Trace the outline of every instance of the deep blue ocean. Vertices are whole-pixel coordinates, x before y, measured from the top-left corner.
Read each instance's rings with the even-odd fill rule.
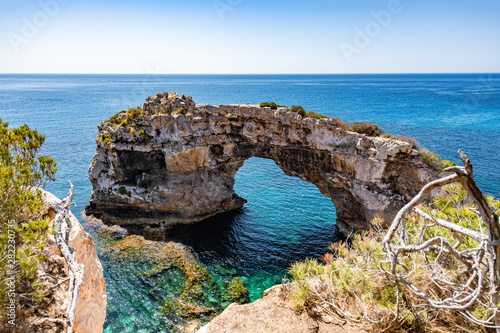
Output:
[[[500,74],[442,74],[406,75],[0,75],[0,118],[15,127],[26,123],[46,136],[43,153],[54,157],[59,163],[57,180],[46,188],[62,199],[68,191],[70,180],[76,187],[74,214],[79,216],[89,199],[91,186],[86,175],[94,154],[97,124],[121,110],[142,105],[146,97],[161,91],[172,91],[192,96],[195,102],[215,104],[274,102],[287,105],[302,105],[306,110],[340,118],[346,122],[365,121],[378,124],[387,134],[415,136],[421,144],[444,158],[459,162],[457,150],[462,149],[473,163],[476,179],[483,191],[500,198]],[[281,282],[290,263],[308,257],[319,257],[337,237],[335,233],[335,206],[313,186],[297,178],[287,176],[270,160],[254,158],[247,160],[236,176],[235,192],[249,201],[241,211],[216,217],[195,225],[176,228],[166,237],[188,245],[203,264],[221,281],[236,276],[243,278],[253,300],[261,297],[264,289]],[[169,332],[169,326],[157,313],[157,299],[139,277],[143,269],[132,263],[125,268],[102,258],[107,283],[108,309],[105,332]],[[99,250],[106,245],[90,229]]]

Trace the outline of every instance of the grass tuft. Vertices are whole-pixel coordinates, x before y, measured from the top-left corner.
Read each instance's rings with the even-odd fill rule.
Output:
[[[387,332],[449,332],[456,327],[473,332],[481,329],[453,310],[415,307],[415,300],[418,296],[411,293],[403,286],[388,279],[382,271],[390,267],[386,260],[386,255],[381,246],[381,241],[384,236],[384,219],[376,218],[372,221],[373,230],[351,236],[350,241],[332,244],[329,252],[322,257],[323,263],[313,259],[293,263],[288,270],[293,279],[292,298],[298,310],[318,311],[365,326],[369,331],[380,332],[388,329]],[[440,298],[447,296],[446,291],[432,283],[430,277],[437,274],[432,263],[439,262],[444,271],[438,274],[444,274],[451,280],[464,284],[470,277],[470,273],[462,262],[449,255],[432,251],[424,252],[400,253],[396,274],[406,275],[413,285],[428,294]],[[464,190],[460,185],[450,185],[444,188],[445,193],[420,208],[432,216],[450,220],[459,225],[480,232],[486,227]],[[460,251],[479,247],[479,242],[463,235],[459,237],[448,229],[430,224],[423,228],[426,223],[414,212],[405,219],[408,241],[412,244],[419,244],[435,237],[444,237]],[[486,320],[492,313],[481,304],[488,304],[489,294],[485,291],[481,298],[469,308],[469,312],[478,320]],[[489,195],[488,201],[498,214],[500,210],[500,201]],[[398,321],[392,321],[399,307]]]

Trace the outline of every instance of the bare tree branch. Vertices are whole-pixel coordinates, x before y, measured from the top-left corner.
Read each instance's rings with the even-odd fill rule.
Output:
[[[72,226],[70,219],[70,208],[73,204],[72,202],[74,195],[74,186],[70,183],[70,189],[68,195],[59,203],[52,206],[56,213],[54,220],[54,225],[56,229],[56,242],[65,260],[69,267],[69,281],[68,296],[66,301],[61,308],[65,310],[68,318],[68,322],[67,333],[73,332],[73,328],[75,319],[75,309],[77,300],[80,294],[83,281],[85,266],[76,262],[76,251],[69,246],[69,238]]]
[[[489,204],[486,197],[479,188],[473,178],[473,166],[465,154],[459,150],[464,167],[454,166],[444,170],[455,174],[434,181],[428,184],[406,205],[399,211],[382,241],[384,250],[388,258],[385,262],[391,265],[390,271],[385,271],[388,275],[399,281],[416,297],[415,301],[419,306],[436,308],[457,310],[466,318],[479,325],[495,329],[500,333],[500,312],[498,308],[500,284],[500,225],[498,216]],[[486,226],[487,234],[468,228],[460,226],[452,222],[431,216],[417,207],[435,189],[455,182],[461,184],[476,205],[478,214]],[[429,263],[434,273],[430,278],[434,285],[445,294],[450,294],[450,298],[438,299],[420,289],[406,278],[397,273],[397,266],[402,266],[398,259],[400,254],[412,252],[422,252],[422,255],[427,256],[423,251],[431,249],[439,254],[437,258]],[[439,259],[443,252],[453,256],[469,268],[470,276],[465,284],[450,281],[443,268],[439,265]],[[409,244],[404,219],[413,211],[432,223],[423,227],[417,239],[420,244]],[[454,247],[445,237],[434,237],[423,242],[423,236],[429,227],[435,226],[451,230],[457,241]],[[472,305],[479,303],[493,313],[486,321],[477,319],[468,310]],[[480,247],[458,251],[458,248],[466,243],[462,235],[480,242]],[[489,305],[482,302],[479,297],[486,289],[491,295]],[[404,236],[398,236],[397,241],[393,241],[396,234]]]

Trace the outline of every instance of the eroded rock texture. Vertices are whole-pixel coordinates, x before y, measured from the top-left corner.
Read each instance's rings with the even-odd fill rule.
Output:
[[[264,297],[250,304],[240,305],[233,303],[209,323],[195,332],[198,333],[218,333],[222,332],[239,333],[266,333],[270,332],[277,333],[302,332],[333,333],[366,333],[367,331],[359,327],[354,326],[333,317],[329,315],[314,305],[307,311],[297,311],[291,295],[291,284],[277,285],[264,291]]]
[[[76,217],[70,211],[69,218],[72,226],[69,236],[69,246],[76,251],[76,262],[85,265],[84,276],[80,294],[76,303],[75,312],[75,322],[72,332],[81,333],[102,333],[106,314],[107,297],[105,292],[106,286],[103,275],[103,269],[96,252],[92,238],[83,228]],[[8,332],[51,333],[67,332],[66,325],[61,325],[62,315],[66,312],[62,309],[68,297],[68,283],[58,283],[61,279],[69,277],[69,267],[56,243],[55,235],[50,232],[45,240],[46,247],[43,251],[44,261],[37,273],[37,277],[43,285],[46,290],[50,290],[47,301],[41,304],[42,310],[31,308],[27,311],[19,312],[15,330]],[[50,207],[62,201],[49,192],[42,191],[47,213],[51,220],[50,231],[53,226],[53,220],[56,214]],[[64,224],[63,230],[68,227]],[[1,327],[0,332],[4,332]]]
[[[194,103],[190,97],[180,97],[175,93],[160,93],[155,97],[149,97],[143,107],[123,112],[100,124],[96,152],[88,174],[94,188],[86,211],[119,224],[148,223],[196,222],[213,215],[241,207],[246,202],[233,191],[234,176],[245,160],[252,157],[271,158],[287,175],[296,176],[317,186],[323,194],[331,199],[337,210],[337,219],[357,228],[364,228],[373,217],[378,216],[390,221],[400,208],[426,183],[435,177],[435,170],[425,164],[410,144],[397,140],[363,135],[341,129],[334,118],[312,119],[303,117],[284,108],[275,109],[244,104],[214,106]]]

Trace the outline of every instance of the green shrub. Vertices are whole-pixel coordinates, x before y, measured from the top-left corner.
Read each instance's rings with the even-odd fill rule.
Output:
[[[185,115],[186,113],[186,109],[183,107],[181,107],[177,109],[176,110],[174,113],[175,114],[180,114]]]
[[[272,109],[277,109],[279,107],[283,107],[287,108],[286,105],[279,105],[274,102],[262,102],[264,103],[260,103],[260,107],[270,107]]]
[[[111,143],[112,140],[111,139],[106,133],[101,133],[101,134],[100,138],[103,145],[105,146]]]
[[[455,166],[457,164],[453,162],[448,160],[442,160],[442,159],[439,155],[432,152],[428,149],[426,148],[422,148],[420,149],[419,150],[419,155],[425,163],[434,168],[440,170],[442,170],[448,167]]]
[[[391,134],[390,134],[385,133],[381,135],[381,137],[394,140],[399,140],[399,138]]]
[[[363,122],[353,122],[355,123],[351,123],[349,127],[349,131],[356,132],[361,134],[365,134],[369,136],[378,136],[384,133],[377,125],[369,123]]]
[[[330,117],[330,120],[333,120],[333,125],[344,130],[347,130],[349,127],[350,126],[341,120],[337,118]]]
[[[305,109],[301,106],[297,106],[295,105],[290,108],[291,113],[292,112],[295,112],[302,116],[304,118],[306,117],[306,113]]]
[[[452,161],[448,160],[441,160],[442,164],[443,164],[443,168],[445,169],[449,167],[456,166],[456,163]]]
[[[118,191],[120,195],[126,195],[127,193],[126,188],[124,187],[120,187]]]
[[[121,111],[110,118],[108,121],[112,124],[123,126],[124,126],[133,121],[133,122],[137,122],[139,118],[144,116],[145,115],[145,111],[141,108],[134,108],[130,109]],[[118,124],[118,117],[124,113],[126,114],[126,118]]]
[[[49,219],[44,216],[45,212],[41,189],[49,182],[54,180],[54,175],[57,169],[57,164],[52,158],[39,155],[45,140],[44,136],[24,125],[17,128],[9,129],[8,124],[0,119],[0,253],[3,257],[0,261],[0,327],[8,327],[4,324],[6,307],[4,303],[7,292],[6,280],[8,271],[16,271],[16,293],[24,295],[24,299],[18,298],[18,305],[29,303],[37,304],[45,300],[47,295],[37,275],[40,266],[44,259],[43,252],[49,230]],[[15,258],[17,262],[16,268],[8,266],[8,259],[9,235],[15,235]]]
[[[109,122],[113,124],[118,124],[117,120],[118,116],[127,112],[127,110],[122,110],[124,111],[121,111],[116,114],[109,119]]]
[[[127,123],[131,121],[137,121],[139,117],[141,117],[145,115],[145,111],[142,109],[137,108],[133,108],[126,111],[127,115],[125,122]]]
[[[313,112],[307,112],[306,116],[307,118],[311,118],[318,119],[327,118],[327,116],[325,115],[320,114]]]
[[[460,327],[471,332],[479,331],[479,327],[466,320],[454,310],[417,307],[414,302],[417,295],[411,293],[402,285],[391,280],[383,271],[390,268],[381,241],[386,234],[381,227],[383,219],[372,220],[373,230],[351,236],[351,243],[340,242],[330,245],[333,255],[329,255],[325,265],[312,258],[292,264],[289,271],[293,279],[292,290],[292,298],[298,310],[306,309],[310,310],[320,308],[321,312],[345,319],[344,314],[348,314],[356,323],[366,325],[368,331],[380,332],[392,325],[397,307],[399,311],[397,323],[386,332],[448,332],[450,327]],[[415,287],[438,298],[449,297],[450,292],[433,284],[430,278],[436,274],[445,275],[449,280],[465,284],[472,274],[463,263],[451,255],[433,250],[426,252],[399,253],[396,274],[402,274]],[[448,220],[457,225],[473,230],[478,233],[485,229],[484,222],[467,196],[467,192],[459,185],[453,184],[444,188],[445,194],[420,207],[429,215]],[[411,213],[405,219],[405,234],[410,244],[421,244],[435,237],[443,237],[451,244],[456,244],[456,250],[461,252],[480,247],[480,241],[453,232],[436,224],[426,224],[417,213]],[[488,302],[490,295],[485,290],[479,301],[472,304],[468,311],[478,319],[485,320],[488,316],[483,307]],[[499,215],[500,209],[500,201],[490,196],[487,200]],[[431,264],[441,256],[443,272],[436,273],[435,267]],[[393,242],[399,242],[396,236]]]

